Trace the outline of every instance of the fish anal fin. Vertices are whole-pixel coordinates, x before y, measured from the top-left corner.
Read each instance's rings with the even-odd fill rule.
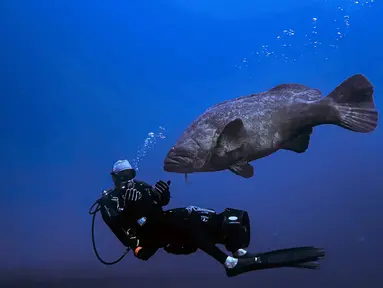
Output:
[[[281,149],[288,150],[298,153],[303,153],[308,149],[310,141],[310,137],[312,132],[312,128],[310,130],[300,134],[286,142],[281,145]]]
[[[244,178],[249,178],[253,177],[254,173],[254,167],[248,163],[243,163],[239,164],[234,164],[229,167],[229,170],[235,174],[240,176]]]

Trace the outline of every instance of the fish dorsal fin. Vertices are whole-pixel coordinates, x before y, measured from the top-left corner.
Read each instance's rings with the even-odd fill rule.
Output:
[[[318,100],[322,98],[322,93],[320,90],[311,88],[307,86],[300,84],[280,84],[271,89],[267,91],[266,95],[271,93],[272,94],[278,94],[285,97],[297,98],[300,99],[312,101]]]
[[[235,150],[241,147],[245,139],[246,135],[246,131],[243,122],[240,118],[236,118],[227,124],[219,135],[217,141],[216,150],[218,154],[230,152]]]
[[[295,92],[301,92],[309,90],[313,90],[313,89],[307,86],[300,84],[280,84],[270,89],[269,92],[284,92],[288,91]]]
[[[214,105],[208,108],[205,112],[207,112],[213,110],[217,108],[223,107],[223,106],[232,102],[233,102],[246,98],[248,98],[254,95],[243,95],[245,96],[241,96],[233,99],[226,100],[222,102],[217,103]]]

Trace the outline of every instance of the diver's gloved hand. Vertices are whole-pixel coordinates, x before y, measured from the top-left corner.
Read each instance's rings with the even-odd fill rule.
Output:
[[[155,253],[158,249],[157,248],[155,249],[144,248],[140,246],[137,246],[134,251],[134,253],[135,257],[141,260],[146,261],[150,259]]]
[[[153,187],[155,191],[159,196],[159,197],[158,201],[161,206],[166,206],[170,201],[170,188],[169,186],[171,182],[169,181],[165,182],[161,180],[160,180]]]
[[[129,187],[126,191],[126,196],[125,201],[135,202],[141,199],[142,197],[142,193],[139,191],[133,188],[129,189]]]

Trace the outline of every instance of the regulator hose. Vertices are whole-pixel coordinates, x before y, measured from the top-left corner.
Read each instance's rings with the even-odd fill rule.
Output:
[[[101,257],[97,250],[95,242],[95,232],[94,234],[95,228],[95,220],[97,213],[101,210],[101,206],[100,199],[98,199],[90,208],[88,213],[93,216],[92,217],[91,233],[93,249],[96,256],[99,261],[105,265],[112,265],[116,264],[122,260],[128,253],[130,250],[130,248],[126,248],[126,250],[117,260],[110,262],[104,261]]]

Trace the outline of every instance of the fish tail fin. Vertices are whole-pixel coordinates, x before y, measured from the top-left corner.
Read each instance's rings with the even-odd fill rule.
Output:
[[[361,74],[356,74],[345,80],[328,95],[324,100],[331,102],[330,106],[334,107],[337,114],[335,124],[351,131],[362,133],[368,133],[374,131],[378,124],[378,113],[375,107],[373,96],[374,90],[373,86],[367,78]]]

